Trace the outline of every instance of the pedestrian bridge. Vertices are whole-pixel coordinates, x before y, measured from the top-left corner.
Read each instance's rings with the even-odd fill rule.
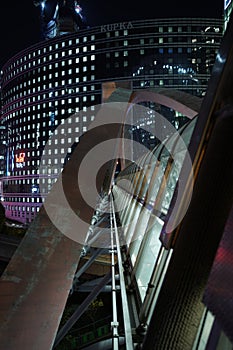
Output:
[[[113,116],[112,123],[101,120],[107,113],[99,114],[94,128],[82,136],[80,143],[47,198],[39,213],[29,227],[26,235],[11,259],[0,280],[0,317],[1,321],[0,344],[2,349],[56,349],[86,311],[91,302],[104,292],[111,296],[111,332],[102,339],[92,339],[91,344],[85,344],[85,349],[194,349],[216,349],[224,343],[232,347],[233,338],[232,281],[232,212],[233,188],[232,184],[233,144],[232,132],[233,128],[233,66],[232,47],[233,25],[231,20],[222,42],[203,102],[176,91],[138,91],[118,90],[102,108]],[[178,132],[170,133],[161,141],[158,133],[155,147],[142,150],[136,139],[130,139],[129,132],[135,114],[144,111],[144,103],[149,101],[164,105],[177,111],[190,119]],[[88,153],[99,143],[104,143],[106,149],[110,139],[115,139],[111,161],[107,156],[98,174],[97,189],[94,193],[95,203],[91,206],[93,187],[77,187],[77,171]],[[80,299],[78,307],[61,327],[60,322],[67,302],[73,294]],[[122,119],[116,123],[114,117],[123,106],[124,113],[120,113]],[[84,171],[84,183],[88,183],[92,174]],[[95,277],[88,281],[90,274]],[[74,342],[73,349],[79,348]],[[83,298],[84,290],[87,296]]]

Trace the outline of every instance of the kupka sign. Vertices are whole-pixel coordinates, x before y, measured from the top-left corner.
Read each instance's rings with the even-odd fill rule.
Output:
[[[103,25],[101,27],[101,32],[106,32],[124,29],[129,29],[133,28],[133,24],[130,22],[120,22],[122,23],[118,23]]]

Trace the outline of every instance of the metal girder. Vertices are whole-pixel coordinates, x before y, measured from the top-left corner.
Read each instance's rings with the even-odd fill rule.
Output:
[[[74,282],[82,275],[95,260],[102,252],[103,254],[104,249],[96,249],[91,256],[82,267],[78,269],[78,270],[75,274],[74,278]]]
[[[132,330],[130,318],[129,311],[127,296],[125,283],[123,267],[120,248],[120,243],[119,239],[117,226],[115,214],[113,202],[113,198],[111,196],[112,216],[113,226],[113,230],[115,235],[116,247],[118,261],[118,265],[120,281],[120,285],[122,304],[122,310],[123,314],[124,324],[125,342],[126,350],[133,350],[134,346],[133,345]]]
[[[87,309],[90,304],[98,295],[101,291],[104,286],[110,281],[111,277],[111,272],[110,272],[104,276],[100,282],[92,291],[78,308],[65,324],[60,330],[57,335],[54,343],[54,347],[56,347],[68,332],[72,327],[78,320]]]
[[[17,349],[32,350],[51,349],[70,290],[81,252],[81,246],[61,234],[51,223],[43,208],[41,208],[41,211],[29,228],[26,235],[11,259],[0,280],[0,348],[10,350]]]
[[[32,350],[51,349],[56,336],[60,321],[72,286],[73,280],[87,235],[88,228],[93,214],[93,208],[87,205],[77,184],[77,173],[82,160],[91,149],[102,140],[107,140],[119,133],[113,125],[108,130],[99,128],[83,134],[77,147],[54,185],[35,219],[29,227],[25,236],[4,272],[0,281],[0,348],[11,350],[19,349]],[[103,172],[107,171],[105,166]]]

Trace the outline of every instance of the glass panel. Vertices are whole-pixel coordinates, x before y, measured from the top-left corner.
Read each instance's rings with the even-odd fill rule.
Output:
[[[140,260],[137,266],[136,272],[135,274],[140,294],[142,300],[145,298],[146,292],[154,267],[161,245],[159,238],[161,230],[164,222],[156,217],[153,217],[153,225],[146,234],[144,238],[144,244],[142,252],[140,256]]]

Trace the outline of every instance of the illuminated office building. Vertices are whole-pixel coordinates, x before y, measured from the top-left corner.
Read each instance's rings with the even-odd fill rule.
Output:
[[[105,101],[106,86],[110,85],[128,87],[134,90],[156,88],[160,89],[167,88],[179,90],[200,97],[204,96],[211,71],[222,36],[223,19],[189,18],[180,19],[153,19],[111,24],[81,29],[77,32],[61,35],[40,42],[20,52],[9,60],[2,69],[2,105],[1,126],[5,132],[5,147],[1,172],[5,174],[1,177],[2,190],[1,194],[7,217],[26,223],[34,218],[40,207],[46,194],[39,193],[39,178],[38,170],[42,153],[48,139],[57,127],[73,114],[83,110],[82,117],[77,116],[76,127],[79,135],[86,132],[89,124],[95,117],[95,106]],[[56,166],[59,161],[55,151],[51,158],[51,165]],[[182,119],[180,115],[172,115],[178,129]],[[63,149],[62,161],[62,167],[67,159],[67,150]],[[85,110],[90,107],[94,110],[92,115],[85,115]],[[70,138],[68,129],[66,138]],[[55,168],[54,177],[58,175]],[[80,141],[78,136],[75,142]]]

